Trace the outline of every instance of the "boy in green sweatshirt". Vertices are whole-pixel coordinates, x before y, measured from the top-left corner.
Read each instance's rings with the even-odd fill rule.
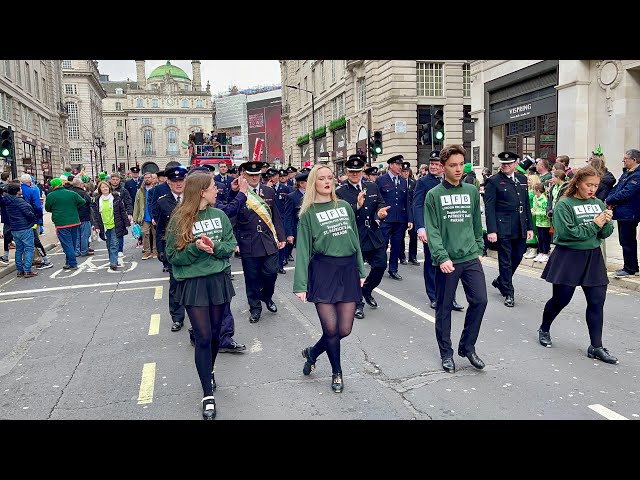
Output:
[[[482,369],[485,365],[475,352],[475,347],[484,313],[487,305],[487,295],[485,278],[481,263],[484,242],[483,237],[478,189],[472,185],[461,182],[465,160],[465,149],[460,145],[448,145],[440,151],[440,161],[443,165],[445,178],[442,183],[429,191],[425,198],[424,216],[429,248],[436,271],[436,316],[435,327],[437,340],[444,370],[452,373],[456,372],[450,336],[451,328],[451,312],[458,281],[461,280],[469,305],[465,318],[465,323],[458,347],[458,355],[467,358],[475,368]]]

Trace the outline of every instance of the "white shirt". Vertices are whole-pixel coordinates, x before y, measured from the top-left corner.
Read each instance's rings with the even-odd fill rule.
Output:
[[[177,194],[173,192],[172,193],[177,203],[180,203],[182,199],[182,195],[184,194]],[[180,197],[180,200],[178,200],[178,197]]]

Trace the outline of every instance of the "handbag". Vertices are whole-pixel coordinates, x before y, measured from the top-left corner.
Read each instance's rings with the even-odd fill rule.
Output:
[[[132,226],[132,230],[131,233],[134,239],[139,239],[142,235],[142,230],[139,224],[138,225],[137,223]]]

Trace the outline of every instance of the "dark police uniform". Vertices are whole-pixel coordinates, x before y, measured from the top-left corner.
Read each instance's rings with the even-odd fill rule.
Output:
[[[297,229],[299,218],[299,214],[304,195],[303,191],[299,188],[287,195],[285,202],[285,218],[284,218],[286,237],[290,236],[294,237],[294,247],[297,237]],[[297,174],[295,178],[297,183],[298,182],[306,181],[308,177],[308,172],[304,171]]]
[[[296,173],[297,171],[298,170],[294,167],[290,165],[291,166],[288,166],[286,170],[288,174],[291,173]],[[287,183],[288,186],[293,187],[294,187],[295,183],[295,179],[293,178],[289,178],[286,183]]]
[[[130,194],[132,201],[135,201],[135,197],[143,182],[143,178],[139,175],[137,179],[132,178],[125,182],[124,186]],[[136,166],[130,168],[131,173],[140,173],[140,168]]]
[[[413,223],[413,215],[409,203],[410,199],[407,181],[398,175],[395,184],[390,172],[377,178],[376,183],[381,193],[383,199],[386,205],[391,207],[388,211],[388,216],[381,222],[381,227],[385,240],[385,244],[390,242],[389,271],[390,277],[402,281],[402,277],[397,273],[399,253],[403,236],[407,228],[407,223]],[[404,157],[401,155],[396,155],[387,161],[388,164],[396,163],[402,165]]]
[[[387,264],[386,243],[378,222],[377,212],[385,205],[377,186],[374,182],[365,182],[363,177],[361,182],[355,186],[347,179],[336,188],[336,195],[350,204],[355,214],[363,259],[372,267],[362,287],[362,296],[372,308],[377,308],[377,303],[372,296],[372,291],[381,283]],[[366,163],[366,156],[357,154],[349,157],[344,166],[346,170],[355,171],[361,171]],[[362,297],[356,306],[355,318],[364,318],[364,303]],[[365,199],[363,204],[359,209],[357,205],[358,196],[363,189],[365,193]]]
[[[237,238],[245,279],[245,287],[250,310],[250,323],[258,322],[262,311],[261,301],[265,302],[269,311],[277,312],[277,308],[272,299],[277,277],[279,250],[277,242],[285,242],[286,238],[282,220],[275,201],[275,192],[273,188],[258,184],[257,193],[269,208],[271,220],[276,230],[277,238],[274,238],[273,233],[257,213],[250,208],[251,192],[248,192],[247,205],[237,213]],[[241,165],[243,172],[254,175],[260,173],[263,162],[246,162]]]
[[[374,175],[377,179],[378,173],[378,167],[373,166],[364,170],[365,175],[363,178],[363,182],[366,178],[366,181],[370,182],[374,182],[374,180],[372,180],[367,176]]]
[[[173,276],[171,264],[166,259],[165,253],[166,243],[166,231],[169,221],[170,216],[178,202],[172,191],[167,194],[163,195],[157,199],[156,203],[158,215],[156,222],[157,247],[158,257],[160,261],[162,261],[170,275],[169,304],[169,310],[173,322],[172,331],[177,331],[181,329],[184,324],[185,311],[185,307],[177,301],[177,282]],[[172,181],[186,178],[187,171],[185,167],[180,166],[170,168],[166,170],[167,178]],[[181,202],[183,197],[184,193],[179,194]]]
[[[501,171],[486,179],[484,199],[487,229],[488,234],[497,233],[497,244],[500,276],[491,283],[505,297],[505,306],[514,306],[514,289],[512,281],[512,277],[520,263],[526,248],[527,231],[533,231],[533,224],[529,203],[527,177],[515,171],[513,180]],[[510,163],[515,161],[519,158],[517,154],[510,152],[503,152],[498,155],[501,163]]]
[[[293,192],[293,187],[291,187],[285,183],[278,181],[274,187],[276,194],[276,204],[284,223],[286,224],[285,213],[286,206],[285,205],[287,195]],[[284,248],[279,250],[279,273],[285,274],[286,272],[283,267],[288,264],[288,257],[292,250],[293,246],[287,242]],[[279,177],[287,176],[286,170],[282,169],[278,171]],[[285,227],[285,234],[286,232],[286,225]]]
[[[228,197],[231,190],[231,183],[233,182],[234,178],[230,175],[229,170],[225,176],[224,174],[224,176],[219,173],[214,176],[215,181],[225,185],[225,202]]]
[[[415,227],[408,231],[409,241],[409,263],[416,265],[420,265],[417,261],[417,235]],[[413,205],[416,182],[416,180],[410,177],[407,179],[408,183],[408,187],[410,202],[410,208],[413,209]],[[406,264],[405,247],[405,234],[403,234],[399,255],[399,259],[402,264]],[[410,170],[410,162],[403,162],[403,171]]]

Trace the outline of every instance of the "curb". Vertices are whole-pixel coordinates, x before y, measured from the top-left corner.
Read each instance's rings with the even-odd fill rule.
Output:
[[[4,267],[0,272],[0,279],[1,279],[7,276],[16,271],[16,269],[15,260],[13,263],[8,266]],[[52,250],[57,247],[55,243],[53,244],[43,245],[45,249],[47,252]]]

